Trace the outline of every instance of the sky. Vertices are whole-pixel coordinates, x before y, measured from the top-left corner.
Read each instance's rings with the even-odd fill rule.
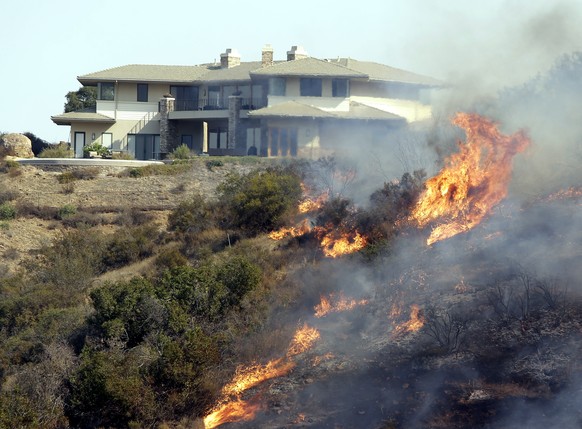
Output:
[[[220,59],[220,54],[228,48],[238,49],[243,61],[259,61],[262,47],[271,43],[277,60],[283,60],[292,45],[302,45],[311,56],[319,58],[349,57],[360,60],[374,61],[452,82],[467,88],[467,97],[492,95],[501,87],[518,84],[548,69],[559,55],[582,49],[582,2],[575,0],[491,0],[484,2],[469,2],[465,0],[360,0],[356,2],[301,0],[282,2],[271,0],[224,0],[220,2],[199,2],[188,0],[102,0],[98,3],[75,0],[3,0],[0,7],[0,93],[5,101],[0,104],[0,132],[31,132],[50,142],[68,141],[69,127],[53,125],[50,116],[62,113],[66,93],[80,88],[77,76],[127,64],[195,65]]]

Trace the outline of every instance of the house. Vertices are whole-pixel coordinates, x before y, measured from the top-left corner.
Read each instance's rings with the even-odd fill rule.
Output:
[[[432,116],[430,105],[422,101],[425,94],[442,84],[437,80],[381,64],[347,58],[321,59],[310,57],[301,46],[293,46],[284,61],[275,61],[273,49],[268,45],[262,49],[260,61],[243,62],[236,49],[228,49],[220,55],[220,62],[190,66],[146,65],[126,65],[80,76],[77,81],[86,86],[96,86],[98,97],[95,110],[70,112],[50,117],[54,123],[71,127],[71,139],[76,157],[83,157],[83,147],[96,141],[115,151],[127,152],[137,159],[162,159],[178,145],[185,144],[195,152],[220,155],[295,156],[317,158],[332,151],[343,144],[357,145],[364,141],[381,144],[391,131]]]

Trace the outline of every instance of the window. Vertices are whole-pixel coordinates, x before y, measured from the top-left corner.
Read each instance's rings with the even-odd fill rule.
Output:
[[[348,86],[348,80],[346,79],[333,79],[332,82],[332,96],[335,97],[346,97],[349,95]]]
[[[209,86],[208,89],[208,96],[207,105],[206,103],[205,109],[220,109],[220,96],[221,90],[220,86]]]
[[[137,101],[140,102],[147,102],[148,100],[148,84],[137,84]]]
[[[181,135],[181,144],[184,145],[186,145],[191,151],[193,148],[193,136],[191,135],[183,135],[185,134]]]
[[[269,81],[269,95],[278,96],[285,96],[286,88],[286,82],[284,78],[276,77],[274,78],[270,78]]]
[[[318,78],[300,78],[300,96],[310,96],[321,97],[322,93],[322,79]]]
[[[170,88],[170,92],[176,100],[175,109],[181,111],[194,110],[198,110],[198,105],[199,87],[195,86],[175,86],[171,85]]]
[[[114,100],[115,87],[113,82],[104,82],[98,84],[98,90],[99,100],[110,100],[110,101]]]

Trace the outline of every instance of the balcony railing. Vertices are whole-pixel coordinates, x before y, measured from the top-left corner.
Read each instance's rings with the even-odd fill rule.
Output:
[[[192,111],[215,110],[228,110],[228,100],[218,100],[214,99],[210,100],[206,98],[200,98],[197,100],[175,100],[175,111]],[[266,100],[259,98],[242,98],[241,108],[244,110],[254,110],[266,106],[267,104]]]

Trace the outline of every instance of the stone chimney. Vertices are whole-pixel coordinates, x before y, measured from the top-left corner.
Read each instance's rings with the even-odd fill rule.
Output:
[[[230,49],[226,49],[226,52],[220,54],[221,68],[231,68],[240,65],[241,59],[240,55],[236,49],[232,49],[228,48]]]
[[[287,52],[287,61],[291,61],[299,59],[301,59],[309,57],[308,53],[306,52],[302,46],[292,46],[291,50]]]
[[[270,44],[266,44],[262,49],[262,67],[271,66],[273,63],[274,52],[272,47]]]

